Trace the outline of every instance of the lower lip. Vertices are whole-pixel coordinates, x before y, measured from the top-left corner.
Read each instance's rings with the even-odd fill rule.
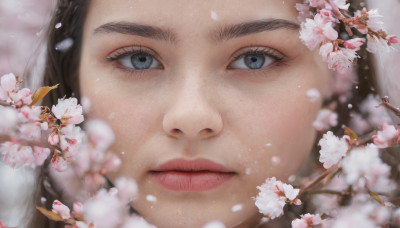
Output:
[[[232,178],[234,174],[230,173],[214,172],[187,172],[165,171],[160,172],[151,172],[151,177],[158,183],[167,189],[175,191],[187,191],[191,192],[198,191],[206,191],[217,188]]]

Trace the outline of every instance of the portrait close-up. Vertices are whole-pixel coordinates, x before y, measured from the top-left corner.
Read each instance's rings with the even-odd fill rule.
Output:
[[[0,228],[355,228],[400,228],[400,25],[400,0],[91,0],[0,0]]]

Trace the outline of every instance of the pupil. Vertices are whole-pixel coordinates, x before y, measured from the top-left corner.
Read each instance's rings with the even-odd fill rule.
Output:
[[[136,69],[149,69],[151,66],[153,61],[153,57],[151,55],[145,54],[134,54],[133,56],[132,54],[131,60],[132,66]]]
[[[265,56],[261,54],[250,54],[245,56],[245,63],[248,68],[253,69],[259,69],[264,65],[265,61]]]

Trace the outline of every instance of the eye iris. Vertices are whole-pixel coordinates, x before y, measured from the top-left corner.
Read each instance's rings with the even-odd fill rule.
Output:
[[[259,69],[264,65],[265,61],[265,56],[260,54],[249,54],[247,55],[246,55],[244,60],[247,67],[249,67],[251,69]]]
[[[145,54],[133,54],[131,58],[131,62],[134,68],[139,69],[149,69],[153,62],[153,58],[151,55]]]

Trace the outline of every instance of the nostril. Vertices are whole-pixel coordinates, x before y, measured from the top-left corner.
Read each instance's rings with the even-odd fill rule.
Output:
[[[175,135],[183,133],[182,132],[180,129],[176,128],[175,128],[171,130],[171,133]]]
[[[213,131],[211,128],[206,128],[200,131],[201,136],[202,135],[208,135],[214,132]]]

